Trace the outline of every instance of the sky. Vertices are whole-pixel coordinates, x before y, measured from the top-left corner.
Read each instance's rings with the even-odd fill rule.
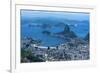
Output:
[[[82,13],[76,12],[58,12],[60,11],[55,12],[49,11],[41,11],[27,10],[21,10],[21,15],[23,18],[34,19],[39,17],[40,19],[40,17],[43,18],[49,17],[47,18],[51,17],[56,18],[61,18],[65,19],[74,20],[85,21],[83,20],[89,21],[89,13],[84,13],[80,12]]]

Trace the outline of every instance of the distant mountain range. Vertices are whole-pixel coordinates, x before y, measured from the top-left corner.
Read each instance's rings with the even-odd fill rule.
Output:
[[[50,17],[52,18],[48,17],[43,17],[45,18],[41,17],[37,17],[33,18],[28,18],[30,19],[26,18],[23,18],[21,19],[21,23],[24,24],[31,23],[32,26],[32,23],[41,24],[50,24],[57,25],[62,23],[65,24],[70,22],[71,23],[81,23],[79,22],[84,23],[89,23],[88,20],[74,20],[61,18],[54,18]],[[34,24],[33,25],[34,27]]]

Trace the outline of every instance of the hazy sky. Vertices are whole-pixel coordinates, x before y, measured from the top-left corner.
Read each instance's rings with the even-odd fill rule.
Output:
[[[89,13],[83,13],[69,12],[59,12],[45,11],[41,11],[27,10],[21,10],[21,16],[24,18],[32,19],[30,18],[34,19],[38,17],[42,17],[40,18],[44,17],[42,18],[49,17],[47,18],[51,17],[56,18],[61,18],[73,20],[89,20]]]

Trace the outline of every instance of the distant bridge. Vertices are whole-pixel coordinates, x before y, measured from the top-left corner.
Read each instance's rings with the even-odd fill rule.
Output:
[[[33,47],[38,48],[42,48],[40,49],[44,48],[42,49],[48,49],[48,48],[52,49],[56,49],[56,47],[52,47],[42,46],[37,46],[36,44],[32,44]]]

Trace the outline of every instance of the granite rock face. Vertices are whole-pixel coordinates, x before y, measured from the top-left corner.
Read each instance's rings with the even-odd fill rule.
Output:
[[[67,25],[65,25],[64,30],[62,32],[56,33],[57,36],[61,36],[69,38],[76,38],[78,36],[72,31],[71,31],[69,26]]]
[[[86,36],[85,36],[84,40],[89,41],[89,37],[90,37],[88,32]]]

